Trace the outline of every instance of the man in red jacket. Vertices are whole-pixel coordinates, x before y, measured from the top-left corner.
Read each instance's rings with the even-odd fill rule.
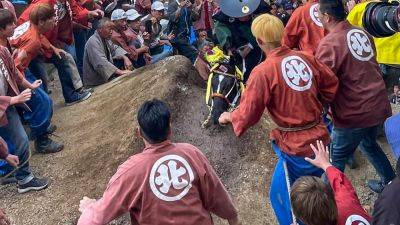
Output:
[[[336,75],[339,79],[339,88],[335,98],[331,105],[334,127],[332,133],[332,143],[331,150],[332,164],[342,171],[345,169],[345,162],[354,152],[359,145],[361,150],[366,156],[381,177],[381,181],[373,180],[368,181],[368,186],[374,191],[380,193],[385,185],[391,181],[395,176],[395,174],[388,159],[376,140],[378,128],[391,114],[391,109],[389,101],[387,97],[385,86],[376,57],[376,51],[374,43],[371,37],[365,31],[358,27],[352,26],[346,19],[346,13],[343,5],[341,1],[333,0],[320,0],[319,5],[320,19],[324,27],[329,33],[321,41],[316,53],[316,57],[330,68]]]
[[[145,144],[145,148],[142,152],[131,157],[119,167],[116,173],[111,179],[101,199],[95,200],[84,197],[80,204],[80,210],[82,214],[77,225],[104,225],[125,213],[130,212],[132,224],[161,225],[212,225],[213,221],[210,212],[228,221],[230,225],[239,225],[237,212],[228,193],[204,154],[197,148],[189,144],[171,142],[170,110],[166,104],[159,100],[152,100],[144,103],[138,111],[137,119],[139,124],[138,133],[142,138]]]
[[[365,225],[370,225],[372,219],[363,208],[351,183],[344,174],[333,166],[329,161],[329,155],[328,150],[321,141],[317,142],[318,150],[313,144],[311,147],[315,154],[315,159],[305,158],[308,162],[324,170],[329,181],[330,187],[321,178],[308,176],[298,179],[294,184],[290,195],[294,214],[303,222],[308,225],[348,225],[352,224]]]
[[[85,25],[87,25],[88,20],[103,16],[103,12],[97,9],[92,11],[89,11],[83,8],[74,0],[34,0],[22,14],[18,20],[18,24],[22,24],[29,21],[29,16],[32,10],[39,4],[47,4],[54,8],[55,14],[55,24],[54,28],[46,32],[44,35],[52,45],[57,48],[67,50],[69,46],[73,44],[73,21]],[[74,83],[72,79],[74,77],[80,81],[79,73],[74,73],[77,69],[75,63],[71,64],[70,60],[72,57],[70,53],[64,53],[64,56],[60,57],[56,54],[54,54],[53,49],[47,49],[45,55],[52,57],[45,59],[50,61],[56,68],[58,72],[60,80],[65,101],[67,105],[71,105],[87,99],[91,96],[91,92],[80,90],[75,90]],[[35,74],[40,74],[45,73],[43,67],[43,61],[37,60],[31,61],[30,70]]]
[[[318,14],[318,3],[316,3],[312,0],[309,0],[306,4],[296,9],[290,18],[285,28],[284,35],[283,34],[282,44],[287,46],[292,49],[298,49],[302,51],[305,51],[311,54],[314,54],[316,50],[321,39],[326,35],[324,30]]]
[[[305,156],[310,157],[314,155],[308,144],[315,143],[319,138],[326,144],[330,143],[329,134],[322,120],[322,114],[323,104],[328,104],[333,100],[338,86],[338,80],[331,70],[311,56],[302,52],[291,50],[286,46],[280,44],[284,27],[282,22],[276,17],[265,13],[254,20],[252,26],[252,32],[259,45],[266,55],[266,60],[254,68],[248,81],[246,89],[243,93],[239,107],[231,113],[223,113],[219,119],[220,124],[232,123],[235,134],[240,137],[250,126],[255,125],[261,118],[266,108],[272,120],[276,123],[278,128],[271,132],[272,147],[279,158],[272,178],[270,192],[270,200],[279,224],[291,224],[293,221],[288,193],[290,189],[290,181],[294,182],[299,177],[308,175],[319,176],[324,172],[304,160]]]

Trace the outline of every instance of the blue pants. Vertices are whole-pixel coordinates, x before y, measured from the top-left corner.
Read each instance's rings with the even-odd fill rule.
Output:
[[[50,125],[53,113],[53,106],[51,98],[48,95],[42,88],[38,88],[33,91],[31,99],[26,103],[32,111],[24,110],[23,115],[24,120],[28,122],[31,132],[31,137],[37,137],[42,135],[46,133],[47,129]],[[27,80],[32,83],[37,79],[29,70],[25,70],[25,75]]]
[[[13,145],[15,149],[14,155],[19,157],[20,164],[24,163],[29,157],[29,141],[18,114],[16,108],[13,106],[7,107],[6,114],[8,122],[7,126],[0,127],[0,136],[4,138],[5,140],[10,141]],[[29,166],[29,161],[14,174],[19,183],[22,184],[28,183],[29,181],[33,179],[33,176]]]
[[[83,62],[85,46],[88,39],[88,30],[80,29],[74,32],[75,48],[75,54],[76,58],[75,59],[78,70],[80,75],[82,80],[83,69]]]
[[[278,157],[278,161],[276,165],[274,173],[272,177],[270,189],[270,198],[271,204],[280,225],[291,225],[293,222],[289,193],[286,178],[287,175],[291,186],[296,180],[302,176],[315,176],[319,177],[323,174],[323,170],[320,169],[305,161],[303,157],[291,156],[282,152],[276,144],[272,141],[272,147]],[[284,165],[286,163],[288,175],[285,171]]]
[[[391,165],[385,154],[379,145],[376,141],[378,128],[380,126],[372,126],[374,127],[362,128],[341,128],[333,127],[331,149],[330,151],[332,160],[332,164],[337,168],[343,172],[345,168],[345,164],[350,156],[351,156],[359,145],[362,152],[364,154],[380,176],[383,182],[387,183],[391,181],[395,176],[394,170]]]

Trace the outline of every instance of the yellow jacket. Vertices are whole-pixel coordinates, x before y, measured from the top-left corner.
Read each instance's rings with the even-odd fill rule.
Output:
[[[396,33],[396,34],[389,37],[381,38],[374,38],[375,43],[377,51],[377,59],[378,63],[383,64],[394,64],[400,65],[400,33]],[[369,1],[363,3],[357,4],[350,12],[347,19],[351,24],[357,26],[362,27],[362,20],[365,9]]]

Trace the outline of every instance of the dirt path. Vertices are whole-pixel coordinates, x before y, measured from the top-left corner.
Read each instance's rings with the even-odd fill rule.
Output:
[[[107,182],[120,163],[124,161],[131,155],[140,151],[142,147],[141,141],[135,137],[134,132],[136,125],[135,117],[138,106],[146,99],[159,98],[168,102],[173,110],[173,140],[179,142],[189,142],[200,148],[208,157],[237,204],[244,224],[255,225],[276,224],[273,214],[268,202],[268,187],[276,158],[267,141],[267,132],[272,125],[270,121],[265,119],[240,139],[234,137],[231,127],[223,128],[211,127],[205,130],[200,127],[201,121],[205,119],[207,112],[203,98],[205,90],[193,84],[196,80],[196,74],[188,61],[180,57],[173,57],[168,60],[135,72],[136,78],[121,78],[96,89],[94,95],[86,102],[70,107],[64,107],[57,89],[53,95],[56,99],[55,104],[56,111],[53,121],[60,128],[57,132],[66,145],[65,151],[52,155],[42,155],[34,154],[31,161],[32,168],[36,175],[50,177],[52,186],[42,192],[30,193],[22,195],[17,194],[15,186],[11,185],[0,187],[0,208],[5,208],[14,225],[38,225],[75,224],[79,215],[78,208],[79,200],[85,195],[99,199]],[[369,164],[362,161],[363,166],[350,172],[351,179],[357,188],[357,192],[362,199],[363,204],[370,205],[375,196],[368,191],[364,184],[367,179],[372,177],[376,174]],[[129,219],[125,217],[111,223],[114,224],[129,224]],[[225,224],[217,218],[217,224]]]

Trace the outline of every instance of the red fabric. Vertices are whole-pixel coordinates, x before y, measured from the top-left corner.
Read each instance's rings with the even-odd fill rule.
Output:
[[[115,174],[111,179],[101,199],[90,205],[84,210],[77,225],[102,225],[125,213],[130,212],[132,224],[137,225],[209,225],[213,224],[210,212],[224,219],[231,219],[237,217],[237,212],[229,195],[207,159],[201,151],[189,144],[173,143],[168,141],[145,148],[143,152],[133,156],[120,166]],[[169,199],[169,201],[162,199],[166,195],[171,198],[183,193],[188,188],[186,194],[181,195],[181,199]],[[154,192],[151,187],[155,187],[158,191],[165,186],[166,182],[171,182],[164,192]],[[189,171],[193,171],[193,181],[189,177]],[[176,187],[178,181],[187,183]],[[178,176],[173,176],[177,170],[181,171]],[[185,160],[188,166],[184,166],[181,159]],[[181,157],[180,161],[175,159]]]
[[[316,53],[316,57],[333,71],[339,79],[339,88],[335,99],[331,105],[334,125],[340,128],[362,128],[375,126],[383,123],[391,114],[391,109],[386,90],[379,66],[376,60],[376,52],[374,43],[371,37],[364,31],[357,27],[353,26],[346,21],[337,24],[334,28],[321,42]],[[356,50],[349,50],[354,47],[360,47],[358,50],[364,55],[358,56]],[[354,32],[360,35],[361,39],[357,42],[353,42],[356,37]],[[359,41],[366,41],[364,46],[358,45]],[[356,58],[356,55],[358,58],[362,57],[362,60]],[[369,50],[368,54],[364,49]],[[364,57],[370,57],[369,59]]]
[[[4,138],[0,137],[0,159],[5,159],[8,155],[8,148],[6,142],[2,139]],[[0,210],[0,220],[1,218],[1,214],[2,212],[0,208]]]
[[[9,96],[4,96],[0,95],[0,127],[8,124],[8,121],[6,115],[6,111],[7,109],[10,105],[11,97]]]
[[[316,17],[310,13],[315,13],[315,9],[318,9],[318,4],[316,3],[309,2],[304,5],[298,8],[294,11],[287,24],[285,28],[283,37],[282,44],[287,46],[292,49],[298,49],[309,53],[314,54],[316,50],[321,39],[325,36],[325,32],[323,28],[321,23],[315,21]],[[310,10],[313,6],[314,11]]]
[[[129,42],[130,40],[128,36],[123,32],[114,30],[111,38],[113,42],[117,45],[118,45],[126,51],[129,53],[127,55],[131,60],[136,61],[138,57],[138,54],[135,48],[131,46],[129,46]]]
[[[367,224],[372,222],[372,218],[368,214],[363,208],[351,183],[343,173],[335,167],[331,166],[326,170],[328,179],[334,193],[336,203],[338,211],[337,225],[358,224]]]
[[[16,28],[13,36],[9,39],[11,46],[17,49],[17,53],[14,59],[15,65],[21,74],[23,75],[25,70],[27,69],[32,59],[36,58],[38,55],[42,55],[48,58],[53,54],[53,51],[50,43],[45,36],[40,34],[37,27],[33,24],[30,24],[30,22],[27,22]]]
[[[18,21],[19,25],[25,22],[29,21],[29,15],[31,11],[36,4],[44,3],[49,4],[52,8],[53,6],[56,13],[56,24],[54,28],[50,31],[45,34],[46,38],[55,46],[60,47],[64,44],[71,45],[73,42],[73,25],[72,20],[83,25],[87,26],[88,21],[88,10],[83,8],[74,0],[66,0],[66,5],[67,11],[64,17],[60,21],[60,11],[56,4],[56,0],[34,0],[29,6],[21,15]]]
[[[275,140],[280,148],[287,154],[299,156],[310,156],[314,154],[309,146],[309,144],[321,139],[327,145],[330,141],[329,135],[325,126],[321,120],[322,110],[322,106],[321,102],[328,103],[333,100],[338,86],[338,79],[329,68],[315,59],[314,57],[303,52],[293,51],[285,46],[274,50],[268,55],[266,60],[253,69],[244,92],[242,96],[239,108],[232,113],[232,122],[235,133],[239,136],[243,133],[251,126],[257,123],[260,119],[265,109],[267,109],[271,118],[278,126],[287,128],[302,127],[317,122],[319,124],[312,128],[295,132],[283,131],[276,129],[271,132],[271,138]],[[310,68],[312,72],[312,76],[310,88],[303,91],[298,91],[289,86],[289,83],[285,81],[282,71],[282,62],[292,56],[301,58]],[[289,65],[285,63],[284,68]],[[305,85],[305,83],[300,83],[300,85]]]

